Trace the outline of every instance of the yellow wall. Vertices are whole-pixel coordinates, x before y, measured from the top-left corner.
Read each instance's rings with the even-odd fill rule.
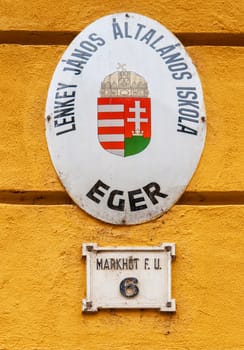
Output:
[[[70,0],[51,1],[43,0],[4,0],[0,7],[0,116],[0,179],[0,350],[79,350],[108,349],[237,350],[244,349],[243,285],[244,201],[244,126],[243,111],[244,89],[244,6],[242,1],[212,0],[181,1],[157,0],[84,1]],[[105,224],[89,216],[72,203],[56,176],[49,157],[44,132],[44,112],[48,86],[55,67],[68,42],[89,23],[106,14],[123,11],[134,11],[151,17],[162,23],[182,40],[197,67],[203,84],[208,122],[206,144],[200,164],[191,182],[179,202],[166,214],[158,219],[142,225],[126,227]],[[177,258],[173,265],[173,296],[177,302],[177,312],[173,314],[162,314],[154,310],[113,311],[105,310],[93,315],[81,313],[81,300],[85,295],[85,263],[81,259],[81,242],[96,242],[101,245],[157,245],[162,242],[175,242],[177,246]]]

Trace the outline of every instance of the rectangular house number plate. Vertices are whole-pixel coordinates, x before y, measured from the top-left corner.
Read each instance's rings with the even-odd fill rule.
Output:
[[[82,256],[86,258],[86,272],[87,276],[86,297],[82,302],[82,312],[95,312],[100,309],[111,308],[129,309],[140,308],[153,308],[161,311],[172,312],[176,311],[176,305],[175,300],[171,298],[171,263],[175,256],[175,243],[164,243],[160,246],[146,247],[101,247],[94,243],[84,243],[82,246]]]

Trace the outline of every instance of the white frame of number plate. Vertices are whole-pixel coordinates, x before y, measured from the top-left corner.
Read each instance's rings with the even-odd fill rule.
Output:
[[[110,309],[114,308],[125,309],[150,309],[159,309],[159,311],[168,312],[172,312],[176,311],[176,300],[171,298],[171,264],[176,255],[176,250],[175,243],[163,243],[159,246],[137,247],[117,247],[113,246],[109,247],[101,247],[96,243],[82,243],[82,257],[86,259],[86,299],[82,299],[82,312],[96,312],[100,309]],[[104,293],[103,285],[106,286],[105,280],[103,280],[104,283],[97,288],[95,281],[97,274],[95,261],[98,254],[101,257],[111,253],[122,256],[125,254],[143,254],[144,258],[147,255],[152,257],[152,254],[160,254],[164,261],[163,269],[157,272],[162,279],[162,284],[160,283],[162,291],[159,298],[150,302],[145,302],[145,297],[138,296],[137,300],[133,299],[127,299],[122,296],[118,297],[115,302],[110,300],[109,291],[106,295],[106,288],[102,299],[106,298],[105,302],[101,302],[101,293]],[[124,275],[120,271],[116,271],[117,279],[121,279]],[[140,275],[140,271],[145,274],[142,268],[136,271],[137,276]],[[128,274],[135,274],[134,270],[133,272],[125,272]],[[163,290],[163,283],[165,286]]]

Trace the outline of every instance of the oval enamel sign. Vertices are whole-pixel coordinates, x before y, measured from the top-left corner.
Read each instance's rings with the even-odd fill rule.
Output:
[[[72,199],[84,210],[95,217],[111,224],[137,224],[156,218],[168,210],[179,198],[192,177],[200,158],[204,144],[206,128],[206,118],[200,81],[196,69],[181,43],[175,36],[159,23],[144,16],[132,13],[121,13],[104,17],[91,24],[78,35],[66,50],[55,71],[50,85],[46,109],[46,133],[50,154],[59,178]]]

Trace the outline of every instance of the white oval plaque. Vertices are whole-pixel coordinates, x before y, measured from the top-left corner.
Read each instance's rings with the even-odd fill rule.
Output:
[[[204,144],[206,128],[206,118],[200,80],[195,67],[179,40],[163,26],[152,19],[133,13],[121,13],[103,17],[90,25],[78,35],[66,50],[57,67],[50,85],[46,109],[46,132],[49,149],[53,163],[62,183],[73,200],[83,209],[98,219],[115,224],[137,224],[153,219],[167,211],[178,199],[189,182],[197,166]]]

